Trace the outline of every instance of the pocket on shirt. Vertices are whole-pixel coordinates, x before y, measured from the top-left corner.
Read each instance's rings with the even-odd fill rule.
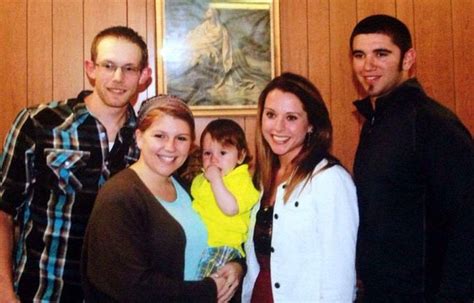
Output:
[[[75,174],[76,170],[82,167],[86,166],[87,161],[90,157],[90,152],[86,151],[63,149],[46,148],[44,151],[47,165],[58,179],[58,188],[65,193],[72,192],[82,189],[82,184]]]
[[[295,199],[289,199],[289,200],[284,207],[287,214],[292,220],[288,227],[294,237],[304,242],[314,238],[318,232],[316,223],[318,219],[317,216],[317,212],[316,208],[314,204],[314,198],[306,194],[302,194],[304,195],[300,195]]]

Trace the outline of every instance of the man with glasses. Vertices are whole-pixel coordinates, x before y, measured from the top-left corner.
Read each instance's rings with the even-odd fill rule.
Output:
[[[91,46],[91,60],[85,60],[85,69],[94,87],[92,91],[83,91],[75,98],[24,109],[17,117],[5,141],[0,188],[0,302],[7,302],[83,302],[79,265],[84,232],[98,190],[107,179],[136,160],[138,153],[133,136],[137,118],[130,103],[137,98],[139,88],[149,83],[151,71],[148,65],[147,45],[133,29],[119,26],[105,29],[96,36]],[[19,235],[15,244],[13,233],[15,222],[19,228]]]

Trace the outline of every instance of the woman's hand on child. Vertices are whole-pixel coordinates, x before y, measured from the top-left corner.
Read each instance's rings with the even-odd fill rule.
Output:
[[[225,286],[221,293],[218,292],[218,301],[219,303],[223,302],[227,302],[231,300],[235,293],[239,285],[239,284],[243,277],[243,271],[242,267],[239,263],[235,262],[229,262],[218,270],[214,275],[216,275],[219,277],[224,277],[226,280]]]
[[[216,284],[217,291],[217,295],[218,301],[223,294],[227,292],[227,288],[228,288],[227,284],[227,280],[225,277],[221,276],[220,276],[216,273],[215,273],[210,276],[214,281]]]

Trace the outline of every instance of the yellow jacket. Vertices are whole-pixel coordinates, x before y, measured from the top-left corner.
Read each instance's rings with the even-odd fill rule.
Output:
[[[214,197],[210,184],[203,174],[196,176],[191,185],[191,194],[193,198],[193,207],[201,217],[208,230],[208,243],[209,247],[229,246],[239,250],[243,256],[242,243],[246,242],[250,216],[250,210],[255,205],[259,198],[259,192],[254,186],[252,182],[252,178],[249,172],[247,164],[242,164],[227,174],[223,179],[225,186],[234,196],[237,201],[239,209],[238,215],[230,216],[225,215],[220,209]]]

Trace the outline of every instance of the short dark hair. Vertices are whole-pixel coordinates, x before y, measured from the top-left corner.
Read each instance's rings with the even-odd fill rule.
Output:
[[[401,51],[402,58],[406,52],[412,47],[412,41],[411,36],[409,30],[405,24],[396,18],[391,16],[382,14],[368,16],[360,21],[354,28],[351,35],[350,40],[350,49],[353,50],[353,41],[355,37],[360,34],[370,34],[377,33],[384,34],[390,37],[393,43],[398,46]]]
[[[114,26],[105,29],[98,33],[95,37],[92,43],[91,48],[91,61],[95,62],[97,55],[97,49],[100,42],[105,38],[110,37],[121,38],[131,42],[135,44],[139,47],[141,51],[141,55],[140,68],[142,69],[148,66],[148,53],[147,46],[143,39],[137,32],[132,29],[128,27],[122,26]]]
[[[223,145],[228,145],[235,146],[238,152],[238,156],[241,157],[245,151],[245,156],[242,163],[248,163],[251,161],[251,157],[247,143],[244,131],[240,125],[236,122],[230,119],[217,119],[212,121],[206,126],[201,135],[200,142],[201,150],[203,145],[205,135],[209,134],[212,139],[218,142]]]

